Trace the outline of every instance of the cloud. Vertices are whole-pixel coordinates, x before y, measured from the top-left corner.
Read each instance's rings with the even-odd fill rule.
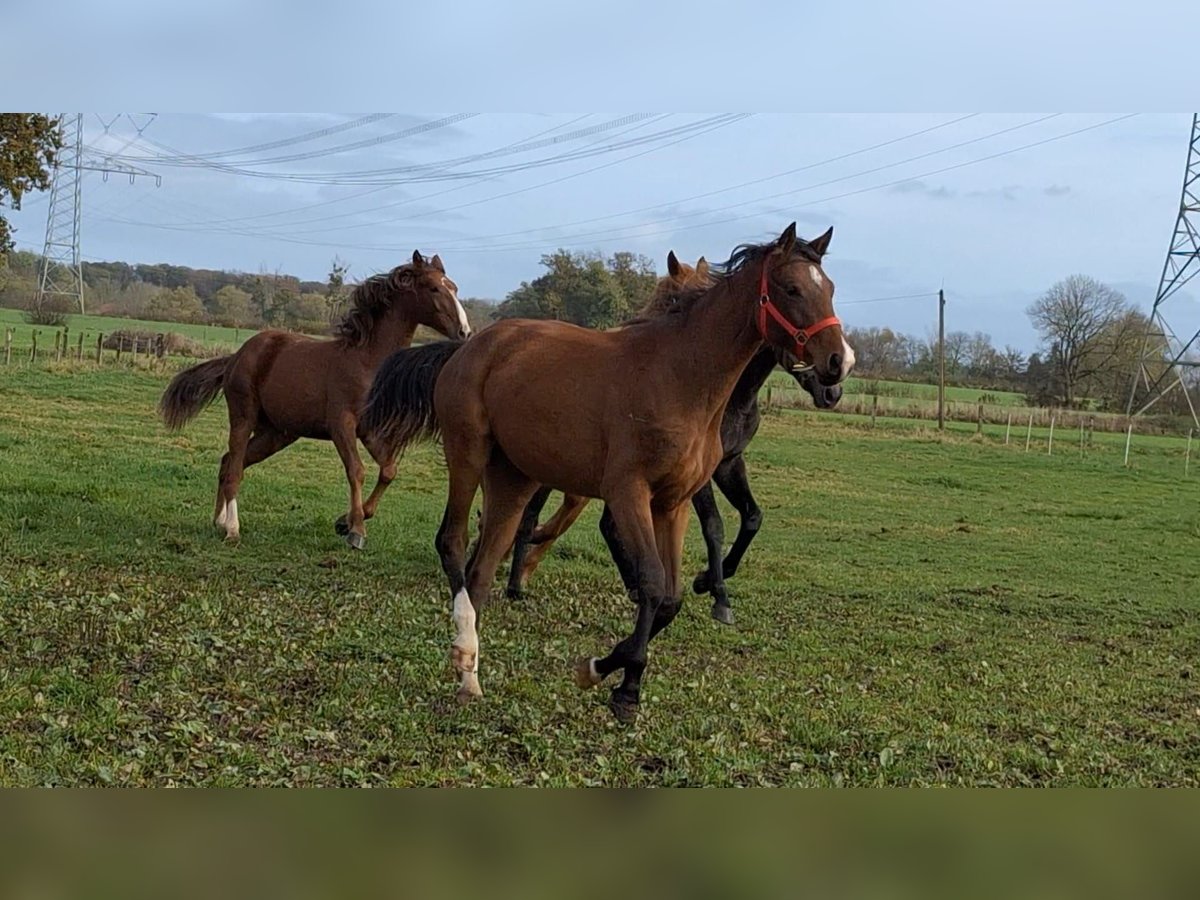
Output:
[[[1072,193],[1072,188],[1068,185],[1052,184],[1042,189],[1042,193],[1051,197],[1058,197],[1067,195]]]
[[[943,186],[932,187],[920,178],[902,182],[890,188],[890,193],[907,194],[919,194],[936,199],[946,199],[956,196],[957,192]]]

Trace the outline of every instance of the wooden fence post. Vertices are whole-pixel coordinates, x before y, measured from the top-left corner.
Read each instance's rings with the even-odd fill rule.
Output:
[[[77,356],[76,354],[77,361],[82,361],[83,357],[83,352],[84,334],[82,330],[79,333],[77,344]]]
[[[1084,421],[1081,416],[1079,423],[1080,433],[1080,446],[1081,458],[1084,454],[1084,435],[1085,437]]]
[[[131,358],[132,364],[136,365],[138,348],[139,343],[138,339],[135,335],[132,339],[132,343]]]
[[[977,408],[977,434],[982,434],[983,418],[983,405],[981,401]]]
[[[1011,428],[1012,420],[1012,414],[1010,409],[1007,416],[1007,420],[1005,438],[1005,445],[1008,445],[1010,441]]]
[[[5,364],[7,367],[10,363],[11,359],[12,328],[6,328],[5,333]]]
[[[102,361],[103,333],[102,332],[97,335],[96,354],[96,361],[99,365]]]
[[[56,362],[60,359],[61,338],[62,336],[60,331],[55,330],[54,334],[55,338],[54,345],[53,357]]]
[[[878,394],[873,394],[871,418],[871,426],[874,428],[876,424],[876,420],[878,403]]]
[[[36,329],[32,333],[32,340],[30,362],[32,363],[36,361],[37,351],[37,337],[38,333]]]
[[[117,335],[116,350],[116,355],[115,360],[118,365],[120,363],[124,340],[124,336],[120,334]]]
[[[1048,444],[1048,455],[1052,454],[1053,439],[1055,423],[1055,415],[1052,413],[1050,424]]]
[[[1128,467],[1131,440],[1132,430],[1132,422],[1130,422],[1127,429],[1127,438],[1124,456],[1124,466]]]
[[[1033,416],[1033,412],[1031,411],[1029,416],[1029,420],[1027,430],[1027,436],[1025,448],[1025,452],[1028,452],[1030,447]]]

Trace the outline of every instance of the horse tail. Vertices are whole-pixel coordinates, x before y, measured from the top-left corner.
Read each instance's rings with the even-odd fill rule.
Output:
[[[433,400],[435,385],[444,366],[464,342],[457,340],[448,340],[400,350],[388,357],[375,375],[360,421],[361,432],[382,443],[394,453],[402,452],[411,442],[423,437],[437,437],[440,431]]]
[[[222,392],[226,376],[234,358],[232,354],[211,360],[189,368],[178,374],[171,380],[159,403],[159,412],[168,428],[173,431],[179,430]]]

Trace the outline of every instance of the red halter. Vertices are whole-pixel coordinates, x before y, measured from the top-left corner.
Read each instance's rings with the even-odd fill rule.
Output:
[[[841,325],[840,319],[834,315],[821,320],[806,328],[797,328],[783,315],[770,299],[768,285],[767,261],[764,260],[760,281],[760,296],[758,318],[758,329],[763,339],[767,341],[767,318],[768,314],[779,324],[795,343],[795,355],[802,363],[805,346],[814,335],[827,328]]]

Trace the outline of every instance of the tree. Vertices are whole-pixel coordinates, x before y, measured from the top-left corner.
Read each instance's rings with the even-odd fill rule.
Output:
[[[1098,352],[1104,333],[1129,308],[1124,296],[1109,286],[1085,275],[1073,275],[1058,282],[1027,309],[1030,319],[1040,333],[1054,365],[1058,367],[1056,382],[1061,390],[1060,399],[1067,408],[1074,406],[1087,380],[1095,374],[1105,355]]]
[[[204,307],[197,294],[190,286],[160,289],[147,306],[146,313],[149,318],[157,320],[179,322],[201,322],[204,317]]]
[[[477,333],[491,323],[496,316],[497,308],[495,301],[481,298],[459,298],[466,313],[473,333]]]
[[[252,323],[255,318],[251,305],[251,294],[233,285],[226,285],[218,290],[214,296],[211,308],[214,321],[220,324],[237,328],[244,327]]]
[[[327,330],[327,298],[323,295],[315,293],[298,294],[287,288],[279,293],[285,305],[281,305],[283,319],[288,327],[309,333],[319,333]]]
[[[23,195],[31,190],[43,190],[50,186],[52,170],[58,153],[62,146],[58,120],[41,114],[19,113],[0,113],[0,210],[7,204],[16,211],[20,209]],[[13,246],[11,229],[6,219],[0,214],[0,257],[4,257]]]
[[[615,325],[627,318],[649,298],[654,286],[654,276],[647,259],[628,253],[617,253],[606,262],[599,254],[574,254],[564,249],[542,256],[541,263],[546,272],[532,282],[522,282],[496,310],[496,317],[549,318],[560,319],[587,327],[604,328]]]
[[[341,314],[341,308],[346,296],[345,277],[348,273],[349,267],[346,263],[342,262],[339,257],[335,255],[331,267],[326,287],[326,312],[328,321],[332,322]]]
[[[647,257],[627,251],[620,251],[613,254],[608,261],[607,266],[625,297],[627,304],[633,309],[639,308],[653,293],[656,287],[657,275],[653,261]]]

